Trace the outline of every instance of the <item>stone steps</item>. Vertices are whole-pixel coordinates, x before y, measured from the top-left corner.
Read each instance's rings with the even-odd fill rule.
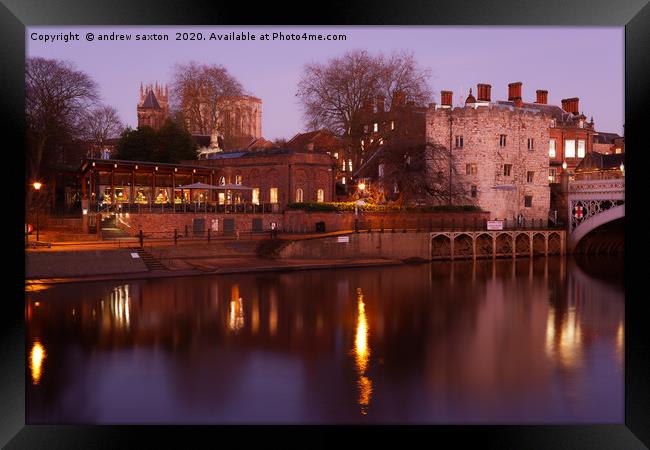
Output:
[[[153,270],[168,270],[168,267],[167,267],[154,257],[148,252],[140,248],[137,252],[142,260],[150,271]]]

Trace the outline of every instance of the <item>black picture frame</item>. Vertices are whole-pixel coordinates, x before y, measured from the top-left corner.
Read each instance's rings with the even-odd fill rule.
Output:
[[[115,0],[108,2],[81,0],[38,1],[2,0],[0,7],[0,101],[2,108],[4,163],[3,178],[14,187],[23,185],[24,111],[25,26],[34,25],[278,25],[498,25],[625,26],[625,117],[627,190],[625,303],[625,424],[596,425],[374,427],[366,428],[364,443],[369,437],[387,442],[398,437],[401,444],[421,442],[432,444],[452,441],[457,448],[472,442],[472,448],[544,449],[555,448],[586,449],[640,449],[650,447],[650,339],[646,323],[644,285],[648,272],[642,258],[647,256],[643,242],[643,167],[648,150],[644,148],[650,81],[650,6],[647,0],[545,0],[505,0],[478,2],[463,0],[399,2],[375,1],[306,3],[302,5],[267,2],[253,6],[246,2],[150,0]],[[6,234],[4,258],[17,273],[6,279],[3,299],[0,350],[0,444],[12,448],[90,448],[155,447],[161,444],[174,444],[192,448],[188,441],[203,442],[212,447],[236,439],[244,445],[251,443],[251,438],[262,436],[269,446],[341,445],[341,437],[329,435],[330,431],[348,431],[349,427],[258,427],[254,436],[247,427],[25,426],[25,338],[23,305],[24,287],[19,280],[25,268],[12,261],[24,261],[23,233],[24,201],[19,195],[7,199],[5,221],[10,231]],[[306,440],[302,435],[306,431],[318,432],[318,438]],[[603,64],[608,64],[607,55],[603,55]],[[579,42],[574,50],[579,58]],[[403,440],[404,431],[409,439]]]

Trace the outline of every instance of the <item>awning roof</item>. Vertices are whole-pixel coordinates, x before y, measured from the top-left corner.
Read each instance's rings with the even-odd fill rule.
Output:
[[[217,186],[198,182],[192,184],[186,185],[182,185],[176,186],[176,189],[191,189],[214,190],[252,190],[252,188],[245,186],[233,184],[226,184]]]

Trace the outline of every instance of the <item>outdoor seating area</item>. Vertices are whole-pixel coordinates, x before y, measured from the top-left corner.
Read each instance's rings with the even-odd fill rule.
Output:
[[[87,160],[81,169],[82,181],[82,209],[89,213],[93,212],[150,213],[195,213],[202,212],[225,213],[278,213],[279,207],[278,203],[260,203],[259,198],[253,188],[237,183],[226,183],[224,177],[220,176],[211,167],[176,164],[114,160]]]

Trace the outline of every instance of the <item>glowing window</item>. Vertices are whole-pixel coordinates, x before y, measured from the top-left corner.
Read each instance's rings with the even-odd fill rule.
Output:
[[[566,140],[565,139],[564,144],[565,157],[569,158],[573,158],[576,156],[575,149],[575,140]]]

